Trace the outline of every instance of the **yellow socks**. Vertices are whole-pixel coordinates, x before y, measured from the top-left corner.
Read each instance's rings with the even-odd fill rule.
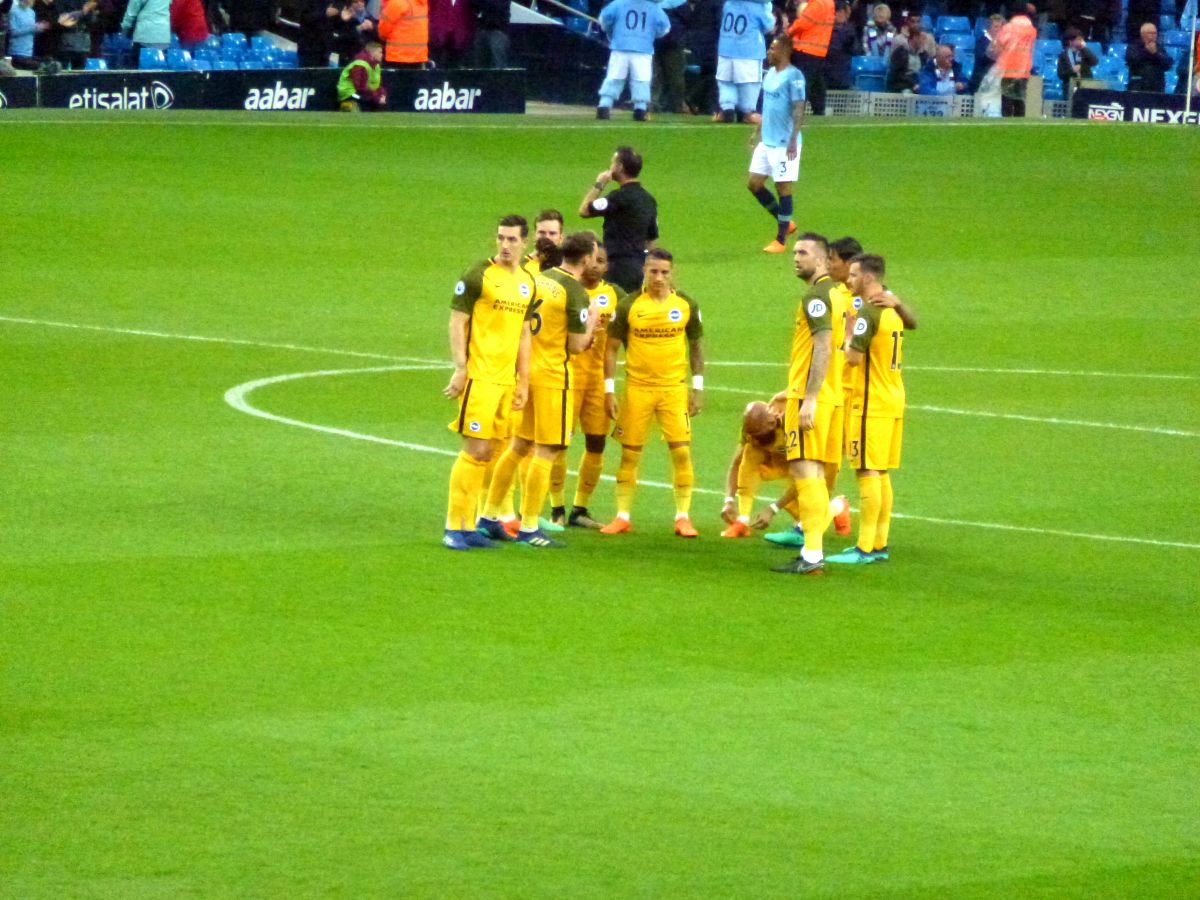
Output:
[[[670,453],[673,472],[673,487],[676,505],[676,511],[677,517],[688,515],[692,498],[694,475],[690,452],[690,446],[682,446],[671,449]]]
[[[585,452],[580,465],[578,484],[573,503],[574,506],[587,507],[600,479],[603,466],[603,453]]]
[[[549,493],[552,507],[563,507],[565,503],[565,486],[567,467],[567,450],[562,450],[556,456],[552,465],[549,486]]]
[[[551,459],[536,455],[527,456],[529,462],[522,486],[521,519],[521,528],[524,532],[537,530],[539,526],[539,518],[549,488],[553,463]]]
[[[480,496],[487,463],[475,459],[464,451],[458,455],[451,472],[446,528],[452,530],[469,530],[475,527],[475,515]]]
[[[616,478],[617,482],[616,493],[618,515],[624,518],[629,519],[632,503],[636,492],[637,476],[641,454],[641,450],[632,450],[628,448],[623,448],[620,462]]]
[[[485,507],[485,516],[491,518],[512,517],[510,512],[508,516],[504,516],[504,508],[512,509],[512,495],[516,473],[522,459],[510,448],[504,452],[495,465]]]
[[[893,492],[889,473],[885,471],[879,475],[881,501],[878,521],[875,531],[873,549],[881,549],[887,546],[889,537],[890,523],[893,507]]]
[[[857,545],[861,552],[870,553],[874,548],[882,502],[881,478],[877,475],[867,475],[859,474],[858,481],[861,507],[860,514],[859,535]]]
[[[797,492],[797,501],[805,542],[801,555],[807,562],[816,562],[823,559],[823,534],[829,520],[829,504],[828,491],[824,478],[820,477],[796,478],[794,482]]]

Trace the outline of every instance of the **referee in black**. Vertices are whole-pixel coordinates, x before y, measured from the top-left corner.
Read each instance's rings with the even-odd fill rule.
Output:
[[[658,239],[657,202],[638,180],[644,161],[630,146],[621,146],[614,153],[610,168],[598,174],[596,180],[583,199],[578,213],[584,218],[603,217],[603,240],[608,258],[607,279],[632,295],[641,291],[646,251]],[[618,189],[601,196],[610,179],[618,184]]]

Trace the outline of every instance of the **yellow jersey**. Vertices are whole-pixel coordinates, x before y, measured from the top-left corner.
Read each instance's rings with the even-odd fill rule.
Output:
[[[455,287],[450,308],[469,314],[468,330],[467,373],[469,378],[501,385],[516,384],[516,363],[524,321],[529,317],[536,290],[534,278],[520,266],[513,272],[489,259],[476,264],[466,271]]]
[[[597,310],[597,321],[595,326],[593,343],[590,348],[572,357],[573,385],[577,390],[602,385],[604,374],[604,362],[607,340],[607,328],[619,304],[625,297],[625,293],[621,288],[601,280],[594,288],[586,289],[590,301],[595,303]]]
[[[827,400],[835,406],[843,406],[845,401],[844,386],[844,376],[846,364],[844,346],[846,338],[846,311],[852,308],[853,296],[845,285],[836,283],[829,293],[832,331],[832,351],[825,381],[818,398],[821,402]]]
[[[628,295],[620,302],[608,328],[608,338],[625,342],[626,350],[625,370],[627,386],[654,388],[674,387],[684,384],[689,370],[689,343],[702,337],[702,320],[698,305],[683,292],[674,291],[662,300],[656,300],[643,291],[635,295]]]
[[[531,386],[558,389],[572,387],[568,335],[586,333],[589,313],[589,301],[587,293],[577,279],[559,267],[539,273],[536,279],[536,297],[531,307],[532,353],[529,382]]]
[[[887,417],[898,418],[903,416],[906,398],[902,375],[902,360],[903,322],[894,309],[863,303],[855,322],[851,346],[865,355],[862,364],[855,368],[854,387],[851,397],[852,413],[866,417]]]
[[[813,341],[815,336],[825,331],[833,331],[834,325],[833,321],[831,293],[835,283],[826,274],[816,281],[801,300],[796,315],[788,377],[788,397],[794,399],[803,398],[812,361]],[[829,377],[827,373],[818,395],[818,401],[828,399]],[[830,369],[833,362],[831,356]]]
[[[854,377],[854,368],[846,362],[844,352],[842,356],[843,366],[842,386],[846,404],[850,403],[850,395],[853,389]],[[853,328],[854,321],[863,303],[860,297],[852,295],[847,310],[849,318],[849,328]]]

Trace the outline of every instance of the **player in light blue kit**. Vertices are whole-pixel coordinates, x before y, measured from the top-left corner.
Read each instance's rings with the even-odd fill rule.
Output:
[[[719,34],[716,78],[718,87],[719,120],[727,122],[743,121],[753,114],[757,105],[766,48],[764,36],[773,30],[775,22],[771,4],[760,0],[724,0]]]
[[[792,48],[790,39],[785,33],[772,42],[767,55],[770,66],[763,80],[763,110],[761,123],[755,134],[757,139],[749,169],[748,188],[760,203],[777,222],[776,239],[764,248],[764,252],[777,253],[785,252],[785,238],[797,228],[792,220],[793,206],[793,185],[798,179],[802,143],[801,132],[805,111],[806,83],[804,75],[790,63]],[[768,176],[774,180],[779,202],[764,185]]]
[[[652,64],[655,40],[670,31],[670,21],[659,5],[651,0],[613,0],[602,9],[599,15],[601,25],[610,42],[610,56],[605,79],[600,88],[597,119],[609,119],[611,108],[623,91],[627,80],[629,81],[635,121],[645,121],[651,97]]]

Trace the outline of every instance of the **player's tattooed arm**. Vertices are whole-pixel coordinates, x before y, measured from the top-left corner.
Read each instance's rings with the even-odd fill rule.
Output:
[[[803,431],[811,430],[814,425],[817,395],[824,380],[832,353],[832,331],[825,329],[813,335],[812,358],[803,401],[801,405],[799,417],[799,428]]]

